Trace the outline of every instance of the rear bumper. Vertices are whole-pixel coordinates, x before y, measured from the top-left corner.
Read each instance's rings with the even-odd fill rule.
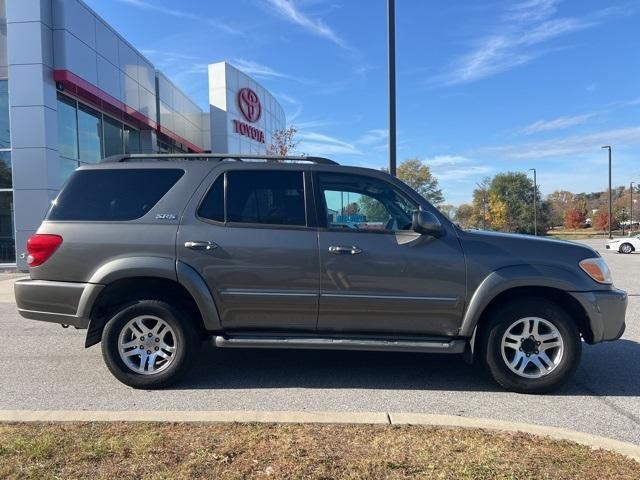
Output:
[[[91,307],[93,302],[104,286],[96,284],[37,280],[26,279],[15,282],[15,294],[18,311],[23,318],[70,325],[80,328],[88,328]]]
[[[580,302],[587,314],[592,334],[592,338],[590,343],[596,343],[615,340],[621,337],[625,329],[625,316],[628,300],[627,293],[618,289],[613,288],[608,291],[576,292],[569,292],[574,298]]]

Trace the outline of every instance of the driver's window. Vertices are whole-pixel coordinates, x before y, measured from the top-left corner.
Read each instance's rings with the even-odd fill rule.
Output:
[[[372,231],[387,231],[410,230],[412,213],[417,207],[386,182],[364,176],[355,175],[320,173],[319,178],[320,188],[325,204],[328,228],[335,228]]]

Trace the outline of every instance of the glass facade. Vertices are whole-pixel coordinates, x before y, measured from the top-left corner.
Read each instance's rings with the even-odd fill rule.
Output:
[[[113,155],[125,153],[140,153],[140,132],[133,127],[89,107],[68,96],[58,94],[58,141],[60,160],[60,176],[62,184],[80,164],[97,163],[100,159]]]
[[[9,90],[7,52],[7,42],[6,4],[5,0],[0,0],[0,263],[15,263],[15,240],[13,194],[10,129],[9,116],[9,101],[8,94]]]

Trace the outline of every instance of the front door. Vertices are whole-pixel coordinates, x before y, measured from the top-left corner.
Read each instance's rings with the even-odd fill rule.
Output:
[[[218,175],[202,202],[194,204],[186,213],[178,234],[178,258],[196,269],[206,281],[216,301],[223,326],[227,331],[246,330],[282,330],[315,331],[317,319],[319,282],[318,278],[319,266],[316,229],[309,226],[305,196],[305,183],[303,170],[270,168],[252,169],[244,165],[234,165]]]
[[[412,214],[419,206],[390,182],[372,176],[322,172],[317,174],[318,198],[322,215],[326,218],[326,229],[321,230],[319,236],[321,284],[318,331],[325,332],[420,334],[427,335],[452,335],[458,330],[464,306],[465,292],[465,264],[460,244],[451,226],[445,226],[444,235],[439,239],[411,231]]]

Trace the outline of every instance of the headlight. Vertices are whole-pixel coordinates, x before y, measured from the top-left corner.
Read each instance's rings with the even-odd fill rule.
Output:
[[[579,265],[583,271],[589,275],[592,279],[599,283],[606,284],[613,284],[611,273],[605,261],[601,258],[590,258],[580,261]]]

